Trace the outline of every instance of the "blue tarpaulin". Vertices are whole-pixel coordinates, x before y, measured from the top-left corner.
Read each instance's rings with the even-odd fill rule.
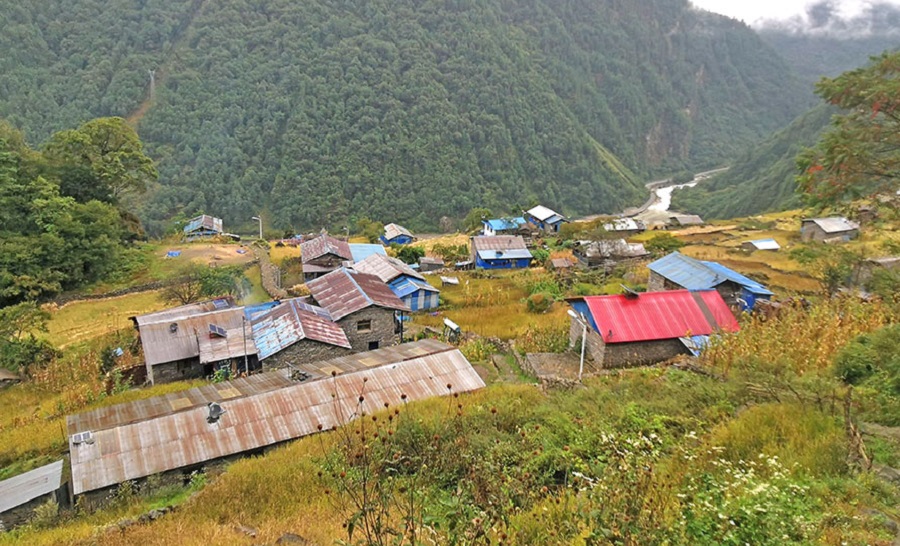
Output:
[[[182,254],[180,250],[169,250],[171,251],[167,251],[166,257],[169,258],[173,258],[178,257]]]

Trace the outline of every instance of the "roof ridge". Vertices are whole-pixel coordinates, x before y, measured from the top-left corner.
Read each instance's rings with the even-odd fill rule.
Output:
[[[344,273],[366,300],[369,305],[375,305],[375,303],[367,293],[360,285],[353,276],[350,269],[346,268],[341,268]],[[362,273],[356,272],[354,274],[360,274]]]

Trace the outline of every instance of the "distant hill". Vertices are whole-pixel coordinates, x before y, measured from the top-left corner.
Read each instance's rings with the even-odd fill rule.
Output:
[[[223,217],[229,226],[249,225],[251,215],[262,213],[277,227],[304,229],[341,226],[359,216],[403,223],[414,229],[433,229],[442,215],[460,218],[472,207],[482,205],[502,210],[539,201],[570,214],[613,212],[644,198],[642,184],[650,175],[717,165],[786,123],[811,104],[807,91],[779,56],[743,23],[692,8],[686,0],[447,0],[215,0],[44,0],[24,6],[11,0],[1,0],[0,113],[36,141],[93,117],[115,115],[131,118],[159,166],[161,183],[146,200],[141,215],[151,233],[161,233],[170,218],[204,212]],[[152,101],[149,70],[155,70]]]
[[[673,193],[672,209],[699,214],[710,219],[748,216],[762,212],[800,207],[800,197],[796,192],[795,180],[797,175],[796,157],[804,147],[810,147],[814,145],[837,109],[823,103],[798,118],[785,129],[775,134],[736,159],[729,170],[692,188],[679,190]]]

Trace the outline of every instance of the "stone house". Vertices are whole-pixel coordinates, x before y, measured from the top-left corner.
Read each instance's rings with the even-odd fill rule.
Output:
[[[2,528],[8,530],[28,522],[32,518],[37,507],[48,502],[53,501],[62,506],[68,505],[68,498],[63,480],[63,461],[59,460],[50,464],[13,477],[0,482],[0,524]]]
[[[304,278],[307,282],[327,274],[341,267],[347,262],[352,263],[353,257],[349,244],[345,241],[337,239],[326,234],[322,235],[301,243],[301,259]]]
[[[252,341],[256,346],[263,371],[287,367],[294,368],[302,364],[351,354],[351,345],[344,332],[325,309],[308,304],[301,297],[278,302],[258,312],[250,311],[252,335]]]
[[[844,217],[829,217],[827,218],[815,218],[802,220],[801,225],[801,241],[806,242],[813,241],[829,243],[834,243],[847,242],[859,236],[859,224]]]
[[[398,322],[395,317],[395,313],[409,313],[410,309],[399,299],[389,287],[376,276],[346,268],[342,268],[307,283],[313,303],[324,308],[335,322],[341,326],[354,352],[377,349],[395,344],[397,340]]]
[[[721,297],[715,290],[697,291],[680,290],[664,292],[630,293],[623,295],[578,297],[567,300],[580,318],[571,318],[570,333],[570,346],[578,350],[585,329],[585,358],[592,360],[595,368],[616,368],[655,364],[681,354],[692,354],[698,344],[703,344],[700,338],[722,331],[732,332],[738,330],[738,323]]]
[[[601,268],[609,269],[618,264],[638,260],[646,257],[650,254],[641,243],[628,243],[623,239],[608,239],[596,241],[578,241],[573,249],[573,254],[581,267],[590,269]]]
[[[650,274],[647,291],[676,290],[680,289],[697,290],[715,289],[731,308],[737,310],[751,310],[758,299],[770,299],[773,293],[759,283],[716,262],[696,260],[676,251],[649,264]]]

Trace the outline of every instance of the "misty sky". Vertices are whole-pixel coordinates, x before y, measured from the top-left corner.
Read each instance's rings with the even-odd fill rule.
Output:
[[[701,8],[742,20],[751,25],[764,19],[773,20],[783,20],[805,15],[808,7],[814,4],[830,4],[837,9],[838,14],[843,17],[851,17],[859,15],[866,6],[876,3],[870,0],[833,0],[829,2],[824,2],[812,0],[755,0],[751,1],[731,0],[690,0],[693,4]],[[900,6],[900,0],[879,0],[878,3]]]

